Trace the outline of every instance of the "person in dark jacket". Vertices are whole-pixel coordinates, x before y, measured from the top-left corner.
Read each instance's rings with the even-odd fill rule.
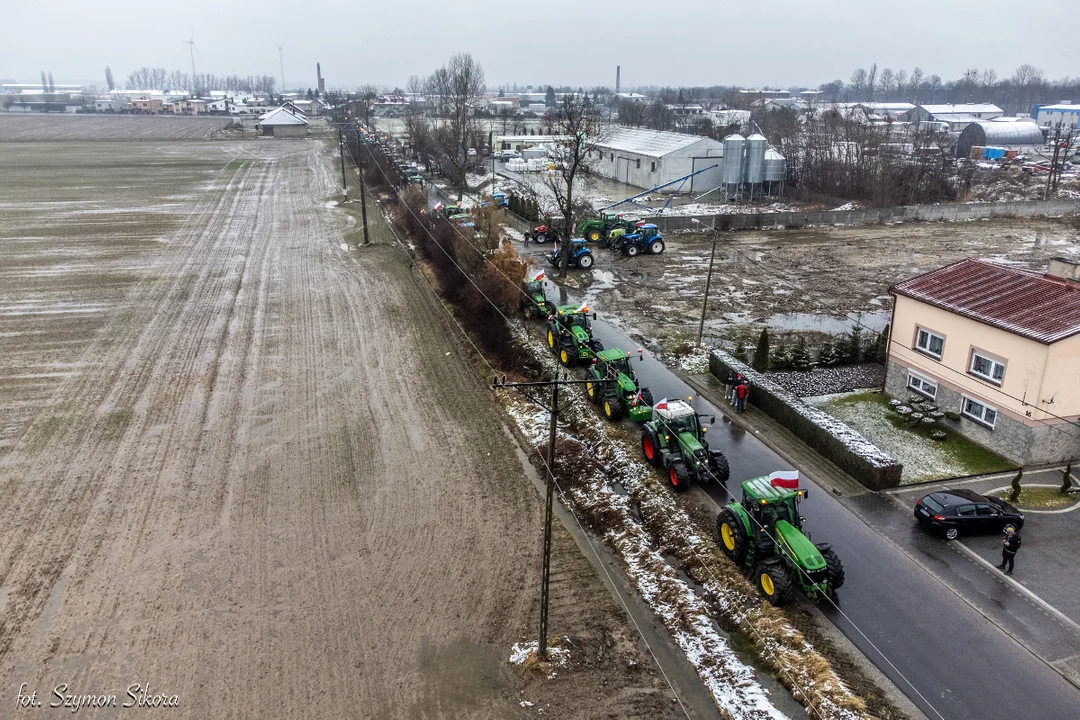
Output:
[[[736,381],[736,376],[734,372],[729,372],[726,383],[726,396],[730,406],[734,404],[734,388]]]
[[[1015,556],[1021,545],[1021,538],[1016,528],[1009,525],[1003,544],[1002,555],[1002,563],[997,567],[1005,572],[1006,575],[1011,575],[1013,571]]]

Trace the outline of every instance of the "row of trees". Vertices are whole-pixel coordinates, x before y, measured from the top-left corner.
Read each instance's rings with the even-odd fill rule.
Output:
[[[799,336],[794,345],[790,347],[782,341],[773,348],[767,328],[763,329],[759,335],[756,348],[751,361],[745,339],[740,337],[732,354],[735,358],[745,362],[752,362],[752,367],[760,372],[789,369],[808,370],[814,367],[829,367],[867,362],[886,363],[888,348],[889,325],[885,327],[882,332],[873,334],[868,341],[864,337],[860,327],[855,325],[849,334],[825,340],[816,350],[807,344],[805,337]]]
[[[258,92],[271,94],[275,91],[276,79],[268,75],[257,75],[240,76],[236,75],[220,76],[209,73],[198,73],[194,75],[176,70],[170,72],[163,68],[151,68],[143,67],[129,73],[126,83],[128,89],[185,91],[198,95],[205,95],[211,90],[222,90],[238,92]],[[111,69],[106,66],[106,83],[111,91],[116,87]]]

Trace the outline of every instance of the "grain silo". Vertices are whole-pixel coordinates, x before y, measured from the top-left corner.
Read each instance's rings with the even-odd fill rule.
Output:
[[[722,181],[724,193],[727,198],[734,198],[740,196],[744,173],[744,165],[745,139],[740,135],[736,133],[725,138],[723,142],[723,150]]]

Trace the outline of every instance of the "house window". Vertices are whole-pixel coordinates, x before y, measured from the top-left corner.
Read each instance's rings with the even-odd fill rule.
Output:
[[[1005,367],[1003,364],[983,355],[975,350],[972,354],[969,370],[970,373],[998,385],[1002,384]]]
[[[908,376],[907,387],[931,398],[936,398],[936,393],[938,388],[937,383],[909,371]]]
[[[915,348],[935,358],[940,359],[942,355],[945,338],[942,336],[920,327],[921,328],[917,328],[916,343]]]
[[[655,172],[656,168],[656,164],[655,161],[651,161],[651,165],[650,170],[651,172]]]
[[[614,156],[612,152],[610,155],[610,159],[613,163],[614,161]]]
[[[962,396],[961,413],[965,416],[989,428],[993,429],[996,422],[997,411],[969,397]]]
[[[640,169],[641,165],[641,161],[642,160],[638,159],[636,161],[636,169]]]

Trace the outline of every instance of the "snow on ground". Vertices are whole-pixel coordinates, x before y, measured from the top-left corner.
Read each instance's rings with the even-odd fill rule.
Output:
[[[686,530],[694,524],[675,498],[653,479],[653,470],[637,457],[629,443],[583,403],[574,403],[563,413],[569,425],[559,435],[582,444],[603,467],[591,477],[576,478],[577,486],[564,493],[559,486],[562,502],[587,518],[604,517],[608,530],[605,537],[625,563],[627,574],[698,672],[719,707],[731,718],[769,719],[786,717],[769,701],[769,693],[756,679],[755,670],[741,661],[711,620],[716,611],[738,626],[755,628],[746,634],[751,641],[765,643],[770,658],[781,658],[784,674],[810,693],[810,699],[796,698],[828,710],[828,717],[846,720],[863,717],[860,702],[844,685],[827,664],[780,612],[763,602],[735,567],[725,562],[723,571],[709,572],[701,594],[681,578],[664,556],[693,557],[700,569],[705,558],[717,558],[716,544]],[[503,404],[529,442],[536,446],[546,439],[548,415],[514,393],[499,393]],[[562,368],[520,325],[514,330],[522,347],[532,349],[535,359],[551,373]],[[617,477],[626,494],[615,491],[608,477]],[[527,650],[515,646],[516,657]]]
[[[906,484],[935,479],[968,475],[970,470],[961,462],[957,461],[949,450],[948,442],[935,441],[922,434],[895,426],[890,420],[891,411],[884,405],[871,401],[854,403],[850,402],[837,402],[850,394],[842,394],[815,398],[806,398],[806,402],[813,404],[822,411],[850,426],[903,464],[900,484]]]

